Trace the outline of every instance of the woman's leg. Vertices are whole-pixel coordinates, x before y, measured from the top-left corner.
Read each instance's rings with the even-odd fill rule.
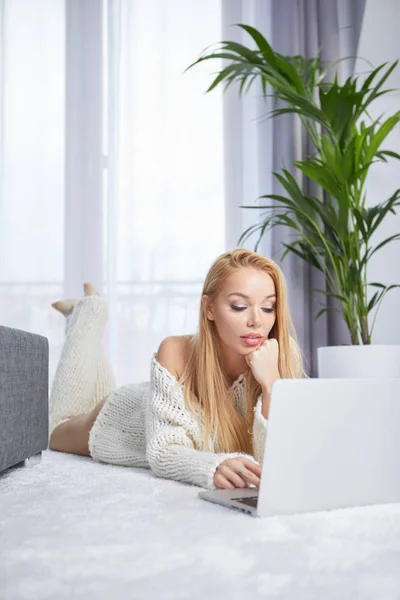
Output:
[[[111,369],[101,345],[101,340],[107,317],[108,308],[105,300],[100,298],[92,286],[85,284],[85,297],[77,301],[61,301],[52,305],[67,316],[66,339],[53,383],[50,401],[50,448],[59,451],[88,455],[87,441],[90,430],[107,396],[115,389],[115,382]]]
[[[56,451],[80,455],[89,457],[89,437],[91,429],[98,415],[106,400],[106,398],[98,403],[93,410],[86,414],[75,416],[55,427],[50,438],[49,448]]]

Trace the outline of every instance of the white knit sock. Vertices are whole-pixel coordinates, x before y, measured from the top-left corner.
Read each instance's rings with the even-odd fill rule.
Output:
[[[87,296],[77,301],[71,314],[67,316],[66,331],[66,339],[53,382],[50,399],[50,435],[56,426],[71,417],[89,412],[115,388],[115,381],[101,344],[101,340],[108,313],[108,308],[106,300],[98,296]]]

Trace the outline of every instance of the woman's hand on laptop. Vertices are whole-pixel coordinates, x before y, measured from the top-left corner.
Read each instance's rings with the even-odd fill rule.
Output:
[[[228,489],[250,487],[251,484],[258,488],[259,488],[261,472],[261,466],[245,457],[241,456],[236,458],[227,460],[220,464],[214,475],[214,483],[217,488]]]

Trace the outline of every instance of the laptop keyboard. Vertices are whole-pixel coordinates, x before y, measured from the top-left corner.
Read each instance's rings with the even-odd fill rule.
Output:
[[[233,501],[240,503],[257,508],[258,498],[258,496],[252,496],[254,497],[235,498],[231,500],[235,500]]]

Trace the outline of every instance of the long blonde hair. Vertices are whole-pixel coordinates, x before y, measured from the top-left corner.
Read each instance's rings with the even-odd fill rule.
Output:
[[[251,428],[254,408],[261,391],[260,385],[249,370],[246,376],[247,406],[246,414],[242,416],[235,408],[229,393],[229,383],[222,370],[219,354],[218,336],[214,322],[207,318],[205,305],[202,301],[200,311],[199,333],[193,339],[186,368],[180,380],[184,387],[185,402],[188,408],[203,414],[205,432],[204,447],[209,450],[209,436],[212,436],[214,448],[221,452],[243,452],[253,454]],[[288,306],[286,283],[282,272],[275,262],[247,249],[237,249],[218,257],[211,267],[204,282],[202,294],[214,299],[217,295],[223,282],[237,269],[245,267],[252,267],[268,273],[274,282],[276,297],[276,320],[269,336],[277,339],[279,346],[279,373],[282,378],[295,378],[303,376],[303,368],[301,356]]]

